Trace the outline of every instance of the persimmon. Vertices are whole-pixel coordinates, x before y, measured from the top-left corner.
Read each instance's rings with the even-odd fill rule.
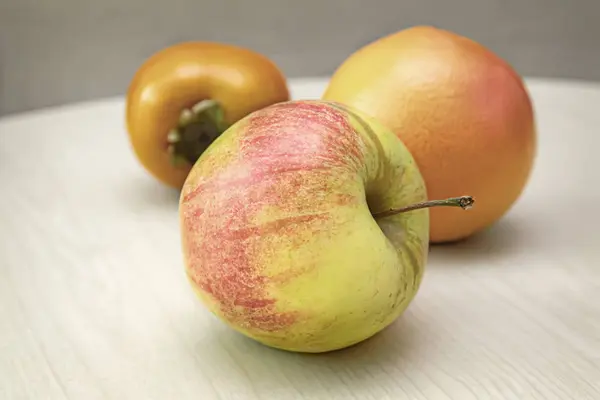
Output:
[[[126,120],[128,136],[134,152],[142,166],[159,181],[175,188],[181,188],[191,168],[205,149],[231,125],[248,114],[272,104],[289,100],[290,94],[284,74],[274,62],[264,55],[250,49],[229,44],[214,42],[193,41],[180,43],[160,50],[145,61],[135,73],[130,83],[126,96]]]

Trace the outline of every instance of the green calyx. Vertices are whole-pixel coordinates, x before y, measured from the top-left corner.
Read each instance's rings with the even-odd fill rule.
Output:
[[[178,167],[186,165],[193,165],[214,140],[222,134],[228,127],[224,120],[224,112],[219,103],[213,100],[203,100],[195,105],[191,108],[182,110],[177,126],[170,131],[167,137],[168,147],[168,151],[171,156],[171,162]]]

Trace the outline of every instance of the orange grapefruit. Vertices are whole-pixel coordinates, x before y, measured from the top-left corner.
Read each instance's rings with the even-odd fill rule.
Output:
[[[368,44],[349,56],[333,74],[322,98],[352,106],[380,120],[400,137],[412,153],[424,177],[429,199],[442,199],[453,196],[472,195],[477,205],[468,213],[450,208],[431,209],[430,241],[434,243],[456,241],[470,236],[493,224],[505,214],[519,198],[529,178],[536,152],[536,132],[532,102],[521,78],[509,64],[484,46],[470,39],[449,31],[427,26],[417,26],[388,35]]]

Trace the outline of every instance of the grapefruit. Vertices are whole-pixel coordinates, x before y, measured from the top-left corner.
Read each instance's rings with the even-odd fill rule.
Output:
[[[432,243],[457,241],[468,237],[492,225],[508,211],[521,195],[529,178],[536,152],[536,130],[532,102],[521,77],[507,62],[479,43],[450,31],[427,26],[416,26],[388,35],[366,45],[349,56],[334,72],[321,98],[346,104],[378,119],[392,130],[405,144],[417,162],[425,181],[429,198],[444,198],[466,194],[473,196],[478,204],[468,215],[451,208],[431,209],[430,238]]]

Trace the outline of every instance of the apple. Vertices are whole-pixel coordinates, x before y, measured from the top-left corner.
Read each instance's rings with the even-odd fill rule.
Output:
[[[377,121],[356,110],[334,102],[314,100],[297,100],[278,103],[254,112],[234,124],[209,146],[192,168],[183,186],[180,201],[180,219],[182,246],[187,276],[194,291],[211,312],[235,330],[267,346],[297,352],[326,352],[350,346],[371,337],[392,323],[405,310],[416,294],[422,280],[429,244],[429,216],[427,207],[438,205],[469,206],[473,200],[467,197],[428,203],[423,179],[413,158],[399,138]]]

